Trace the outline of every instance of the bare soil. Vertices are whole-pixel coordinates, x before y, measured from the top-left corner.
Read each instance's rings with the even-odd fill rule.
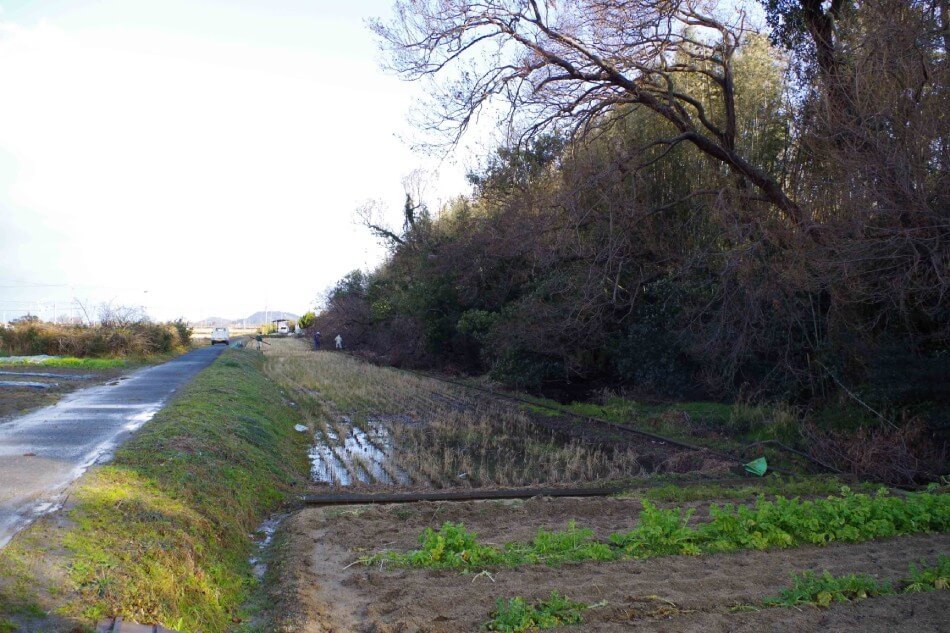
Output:
[[[414,548],[422,528],[460,520],[483,541],[497,543],[531,538],[539,527],[562,528],[570,519],[600,535],[634,526],[641,505],[637,499],[535,499],[524,501],[446,503],[314,509],[300,511],[285,523],[278,566],[279,578],[273,589],[281,631],[442,632],[479,631],[498,600],[519,596],[532,600],[546,598],[553,590],[589,604],[606,601],[606,605],[585,612],[583,625],[567,630],[601,631],[641,630],[666,631],[946,631],[946,613],[950,612],[950,591],[876,598],[821,610],[811,607],[732,612],[733,606],[757,603],[788,586],[792,573],[808,570],[870,574],[890,580],[904,577],[911,562],[934,564],[939,554],[950,552],[949,535],[918,535],[858,544],[733,553],[692,557],[680,556],[628,561],[567,564],[559,567],[531,566],[493,571],[489,574],[462,574],[454,571],[393,568],[352,564],[360,556],[384,549]],[[693,504],[702,515],[707,504]]]

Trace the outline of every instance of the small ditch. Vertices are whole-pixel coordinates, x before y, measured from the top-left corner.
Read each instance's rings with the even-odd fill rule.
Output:
[[[278,528],[284,519],[288,517],[289,513],[281,513],[272,516],[261,523],[255,532],[256,537],[254,540],[256,545],[255,554],[249,557],[248,561],[252,568],[252,572],[258,581],[262,580],[267,570],[266,555],[267,548],[269,547]]]

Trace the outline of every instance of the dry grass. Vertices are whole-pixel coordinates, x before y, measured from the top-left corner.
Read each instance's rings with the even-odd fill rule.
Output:
[[[379,367],[330,351],[313,352],[302,340],[272,339],[266,349],[265,371],[283,385],[307,418],[317,440],[312,454],[315,480],[338,484],[393,484],[431,487],[513,485],[601,480],[640,475],[645,471],[634,450],[605,448],[554,435],[536,426],[524,411],[492,400],[476,398],[450,385],[390,368]]]
[[[164,354],[186,349],[190,342],[190,331],[182,321],[166,323],[154,323],[145,319],[130,321],[107,322],[90,325],[67,325],[28,320],[0,326],[0,355],[36,355],[43,354],[84,358],[121,357],[146,357],[156,354]]]

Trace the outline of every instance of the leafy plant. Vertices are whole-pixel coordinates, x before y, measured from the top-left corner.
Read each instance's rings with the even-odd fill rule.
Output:
[[[765,598],[763,605],[771,607],[786,607],[804,604],[810,604],[823,608],[830,606],[834,602],[858,600],[873,596],[895,594],[898,590],[894,584],[886,581],[879,581],[866,574],[853,574],[835,577],[825,570],[820,576],[810,571],[793,576],[793,586],[784,590],[777,597]],[[950,589],[950,556],[940,555],[937,566],[920,568],[915,565],[910,566],[909,577],[899,581],[895,584],[904,593]]]
[[[865,574],[853,574],[836,577],[826,571],[819,575],[808,571],[796,576],[792,587],[782,591],[778,597],[765,599],[764,604],[768,606],[784,607],[805,604],[812,604],[824,608],[830,606],[832,602],[842,602],[863,599],[871,596],[892,593],[892,589],[889,583],[882,583]]]
[[[592,529],[578,529],[573,519],[565,531],[548,531],[541,528],[527,547],[507,547],[506,558],[511,561],[554,564],[570,561],[599,560],[604,561],[617,559],[619,553],[608,545],[594,539]]]
[[[475,533],[467,531],[462,524],[445,522],[438,531],[427,528],[420,536],[420,549],[411,553],[406,561],[410,566],[425,567],[450,567],[454,568],[479,567],[498,563],[502,558],[502,554],[494,548],[477,543]]]
[[[517,633],[534,629],[547,629],[566,625],[579,624],[582,620],[582,612],[590,607],[585,603],[572,601],[554,591],[549,599],[530,604],[520,597],[512,598],[506,601],[499,599],[496,604],[496,609],[490,614],[492,619],[485,624],[486,630],[507,633]]]
[[[313,326],[316,320],[316,316],[313,311],[309,311],[300,317],[298,321],[298,325],[303,329],[307,329]]]
[[[493,566],[510,566],[529,563],[558,564],[562,562],[592,560],[608,561],[628,557],[638,558],[669,555],[692,555],[711,552],[792,547],[807,544],[822,545],[833,541],[856,542],[898,535],[926,532],[947,532],[950,528],[950,494],[919,493],[898,497],[888,496],[884,490],[875,495],[856,494],[844,487],[840,496],[816,500],[776,498],[773,502],[761,497],[752,505],[710,507],[711,520],[693,527],[688,524],[692,512],[681,508],[661,509],[645,499],[637,526],[633,530],[611,534],[605,542],[597,541],[589,529],[580,529],[572,521],[564,531],[539,530],[532,542],[509,543],[502,550],[478,543],[475,534],[466,531],[461,524],[445,523],[438,532],[429,528],[420,536],[421,549],[405,553],[389,552],[364,559],[365,564],[385,560],[398,565],[425,567],[450,567],[468,571]],[[950,576],[944,567],[942,578]]]
[[[921,569],[912,564],[910,568],[910,577],[903,591],[908,593],[950,589],[950,556],[944,555],[940,555],[938,561],[938,566],[931,568],[925,568]]]
[[[687,526],[692,510],[672,509],[660,509],[645,499],[637,527],[629,532],[611,534],[610,539],[611,544],[619,548],[626,554],[636,557],[685,554],[692,555],[700,553],[700,549],[696,542],[697,532]]]

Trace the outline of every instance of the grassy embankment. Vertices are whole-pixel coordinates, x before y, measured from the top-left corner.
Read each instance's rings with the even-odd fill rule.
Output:
[[[77,623],[87,627],[100,617],[118,615],[144,622],[158,621],[183,631],[222,632],[247,615],[241,610],[255,584],[247,558],[253,547],[251,535],[267,513],[273,511],[306,476],[308,435],[294,432],[296,413],[262,372],[260,358],[249,352],[228,350],[116,453],[113,463],[93,469],[75,484],[62,517],[47,517],[19,535],[0,554],[0,631],[15,630],[18,625],[41,630],[71,630]]]

